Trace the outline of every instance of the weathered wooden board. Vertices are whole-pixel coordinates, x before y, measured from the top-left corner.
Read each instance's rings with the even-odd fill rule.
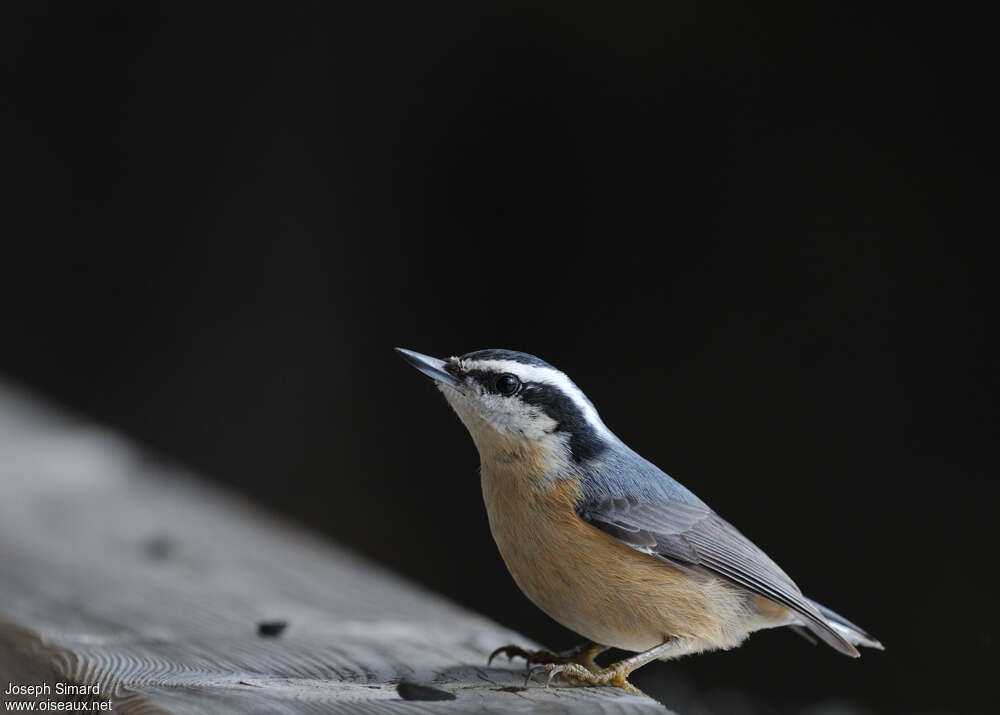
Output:
[[[66,417],[0,382],[0,690],[12,682],[95,684],[120,713],[517,712],[666,712],[658,703],[607,688],[531,687],[521,690],[523,672],[515,666],[486,667],[486,656],[495,646],[527,640],[334,546],[264,514],[240,500],[152,460],[114,434]],[[395,688],[400,679],[431,683],[456,695],[456,700],[431,702],[401,699]],[[276,638],[257,635],[258,621],[287,620],[287,629]]]

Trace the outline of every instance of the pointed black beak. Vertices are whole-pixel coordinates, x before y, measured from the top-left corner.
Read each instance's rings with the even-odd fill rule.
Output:
[[[459,382],[449,373],[445,369],[446,361],[409,350],[397,347],[395,350],[402,355],[405,360],[418,370],[438,382],[444,383],[454,388],[459,388]]]

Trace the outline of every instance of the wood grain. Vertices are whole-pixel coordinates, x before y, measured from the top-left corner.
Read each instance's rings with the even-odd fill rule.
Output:
[[[486,667],[487,653],[505,643],[530,644],[526,639],[341,549],[265,514],[245,502],[152,459],[115,434],[71,418],[0,382],[0,691],[10,682],[98,684],[120,713],[576,712],[667,712],[656,702],[607,688],[527,687],[518,666]],[[401,679],[433,685],[456,695],[455,701],[403,700],[396,691]],[[258,622],[285,621],[288,626],[274,638],[258,635]]]

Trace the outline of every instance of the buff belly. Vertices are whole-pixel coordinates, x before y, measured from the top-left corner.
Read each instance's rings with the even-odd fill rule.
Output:
[[[491,530],[505,564],[521,590],[537,606],[562,625],[593,642],[632,651],[642,651],[657,646],[669,638],[677,638],[685,644],[675,655],[738,645],[749,632],[788,620],[786,610],[710,574],[679,568],[655,556],[636,551],[580,519],[574,509],[580,490],[573,479],[531,481],[513,478],[502,469],[482,470],[483,489]]]

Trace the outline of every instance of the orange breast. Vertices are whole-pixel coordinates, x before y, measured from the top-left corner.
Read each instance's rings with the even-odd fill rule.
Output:
[[[594,642],[633,651],[649,649],[676,635],[699,645],[691,650],[731,647],[743,640],[754,617],[744,591],[719,578],[677,567],[657,557],[638,552],[580,519],[574,509],[580,493],[576,478],[550,479],[530,476],[541,473],[541,454],[523,453],[519,459],[482,465],[482,487],[492,533],[511,575],[528,598],[559,623]],[[539,470],[525,470],[526,464],[537,463]]]

